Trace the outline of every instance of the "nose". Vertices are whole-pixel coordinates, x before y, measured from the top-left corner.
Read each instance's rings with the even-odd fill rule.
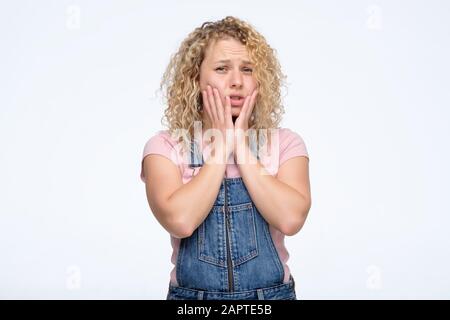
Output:
[[[238,70],[233,70],[231,74],[231,87],[234,88],[239,88],[239,90],[242,86],[242,75],[240,71]]]

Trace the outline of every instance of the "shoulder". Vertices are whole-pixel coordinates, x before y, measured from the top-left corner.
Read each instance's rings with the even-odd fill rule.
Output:
[[[143,160],[147,155],[152,154],[157,154],[162,155],[168,158],[174,162],[174,163],[178,164],[178,159],[180,151],[180,143],[170,134],[169,130],[159,130],[150,137],[145,144],[143,149],[142,156]]]
[[[295,131],[294,131],[289,128],[283,127],[282,127],[278,128],[278,129],[280,137],[284,139],[295,138],[299,137],[301,138],[300,134]]]
[[[304,141],[301,135],[295,131],[292,130],[288,128],[278,128],[278,135],[280,146],[280,148],[287,147],[289,144],[296,143],[304,144]]]
[[[279,142],[280,162],[280,166],[284,162],[291,158],[298,156],[306,156],[309,160],[309,155],[307,150],[306,145],[304,140],[300,134],[288,128],[279,128]]]
[[[145,182],[144,160],[148,155],[153,154],[159,155],[163,156],[168,159],[177,166],[181,165],[180,164],[179,147],[177,140],[173,138],[168,130],[159,130],[150,137],[145,144],[142,152],[141,163],[141,179]]]
[[[175,139],[173,139],[169,132],[169,130],[160,130],[155,133],[147,140],[146,145],[150,145],[157,144],[155,145],[162,144],[167,144],[174,147],[177,143]]]

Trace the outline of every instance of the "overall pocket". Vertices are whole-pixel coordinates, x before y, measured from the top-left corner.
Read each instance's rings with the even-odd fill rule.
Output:
[[[215,207],[200,226],[198,232],[198,246],[199,260],[223,267],[227,267],[227,240],[226,231],[228,235],[229,249],[231,253],[233,267],[246,262],[258,255],[258,251],[256,235],[256,229],[253,205],[252,202],[238,205],[228,206],[229,225],[227,229],[224,207]]]

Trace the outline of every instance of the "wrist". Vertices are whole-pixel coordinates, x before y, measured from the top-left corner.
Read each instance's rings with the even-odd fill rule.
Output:
[[[240,141],[236,141],[235,147],[234,158],[236,164],[241,164],[246,163],[246,159],[248,158],[248,153],[250,149],[249,146],[247,139],[241,139]]]
[[[206,163],[210,164],[219,165],[226,165],[228,159],[230,155],[224,148],[216,148],[212,150],[210,150],[210,151],[206,157],[204,157]]]

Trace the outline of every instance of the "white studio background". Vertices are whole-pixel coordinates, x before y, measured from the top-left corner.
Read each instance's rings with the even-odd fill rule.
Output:
[[[0,299],[165,299],[169,280],[171,248],[168,235],[151,214],[145,194],[145,184],[139,179],[141,156],[145,142],[162,127],[160,121],[164,109],[160,95],[154,95],[169,59],[189,32],[206,21],[215,21],[230,14],[248,21],[260,31],[277,53],[290,85],[284,99],[286,110],[282,124],[303,136],[309,152],[313,205],[304,228],[295,237],[286,237],[286,244],[291,255],[288,263],[295,278],[299,299],[381,299],[450,298],[449,251],[450,206],[446,198],[450,185],[449,150],[450,4],[446,1],[245,1],[212,2],[208,1],[2,1],[0,13],[0,93]]]

